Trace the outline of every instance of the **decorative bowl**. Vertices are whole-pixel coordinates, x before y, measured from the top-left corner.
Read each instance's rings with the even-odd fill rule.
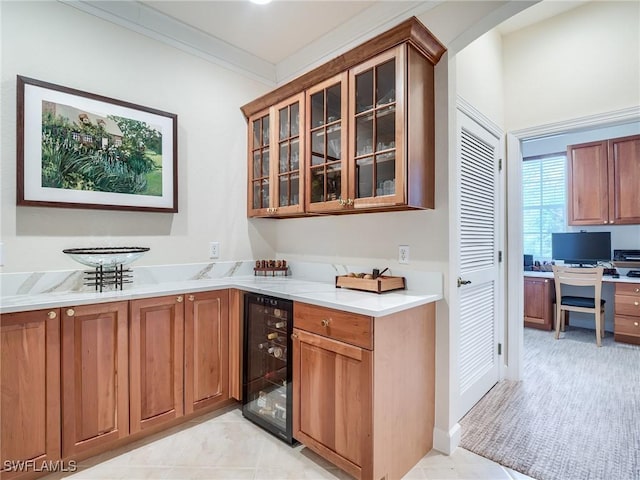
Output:
[[[89,248],[75,248],[65,249],[62,251],[76,261],[84,265],[95,268],[101,266],[109,268],[114,268],[119,265],[126,265],[138,259],[145,253],[151,249],[148,247],[93,247]]]

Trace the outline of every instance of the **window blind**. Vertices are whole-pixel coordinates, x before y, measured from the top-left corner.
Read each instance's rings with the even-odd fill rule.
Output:
[[[552,256],[551,247],[551,232],[566,232],[566,154],[556,154],[547,156],[524,159],[522,171],[523,177],[523,248],[524,254],[533,255],[535,260],[551,260]]]

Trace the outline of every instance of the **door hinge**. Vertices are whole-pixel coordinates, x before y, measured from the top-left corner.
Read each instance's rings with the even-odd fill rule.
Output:
[[[498,171],[502,171],[502,166],[503,160],[501,157],[498,161]]]
[[[502,251],[498,251],[498,260],[499,264],[501,261],[502,263],[503,255]]]
[[[500,343],[498,343],[498,355],[502,355],[502,344]]]

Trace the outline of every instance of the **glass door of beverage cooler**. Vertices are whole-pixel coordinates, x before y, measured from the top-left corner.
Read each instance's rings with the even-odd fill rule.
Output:
[[[290,444],[296,442],[292,437],[292,410],[291,335],[293,327],[293,302],[262,295],[245,294],[243,385],[243,416]]]

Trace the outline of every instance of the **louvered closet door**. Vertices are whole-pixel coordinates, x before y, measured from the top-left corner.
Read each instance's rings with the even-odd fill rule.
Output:
[[[458,230],[459,274],[457,294],[458,311],[452,321],[459,320],[459,411],[460,418],[499,380],[500,371],[497,350],[498,337],[497,326],[499,268],[498,263],[498,227],[499,223],[498,208],[498,156],[500,140],[465,114],[458,110],[458,126],[457,145],[459,200]]]

